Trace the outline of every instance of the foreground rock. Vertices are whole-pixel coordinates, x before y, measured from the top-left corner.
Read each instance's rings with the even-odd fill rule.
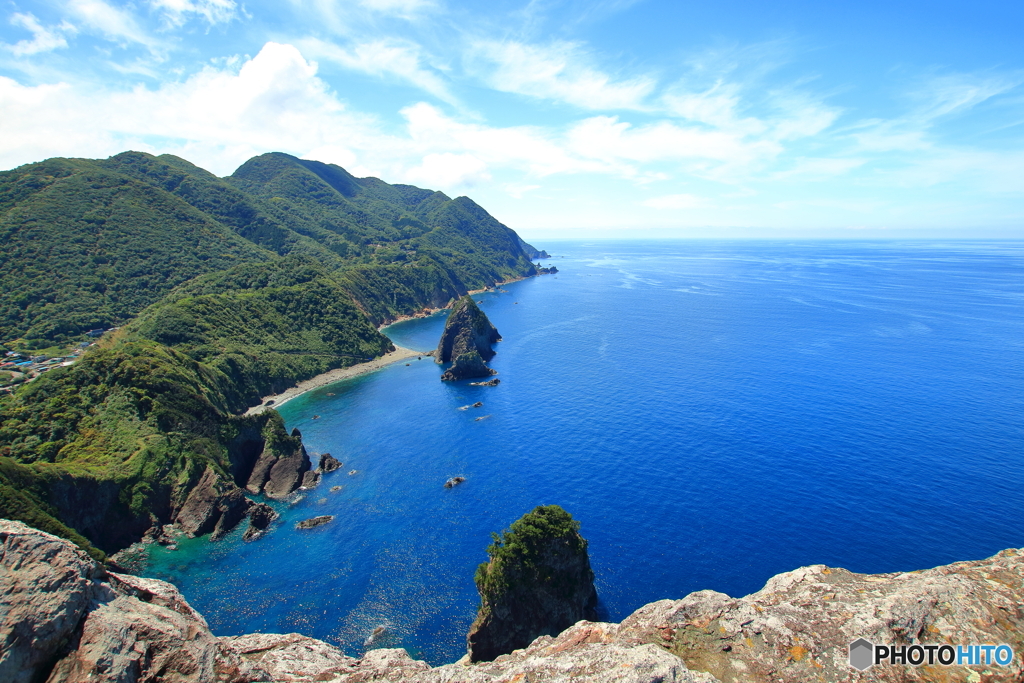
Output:
[[[435,361],[440,364],[453,362],[461,355],[476,351],[482,360],[490,360],[495,354],[490,345],[501,340],[501,336],[485,315],[477,306],[471,296],[463,296],[453,307],[447,319],[445,327],[435,353]]]
[[[580,621],[556,636],[541,636],[526,647],[488,662],[430,667],[398,649],[377,649],[358,660],[323,642],[296,634],[262,634],[217,638],[171,583],[108,572],[70,542],[13,521],[0,520],[0,680],[5,683],[66,682],[270,683],[359,683],[370,681],[417,683],[479,683],[591,681],[605,683],[826,682],[948,682],[1011,683],[1024,679],[1020,656],[1024,649],[1024,550],[1006,550],[987,560],[957,563],[919,572],[866,575],[816,565],[777,575],[761,591],[740,599],[707,590],[643,606],[620,624]],[[877,644],[1008,644],[1017,654],[1010,666],[875,666],[862,673],[846,666],[848,644],[861,636]]]
[[[596,619],[597,597],[585,541],[579,533],[579,524],[562,508],[553,505],[538,507],[512,524],[511,528],[487,549],[491,560],[478,568],[475,580],[481,599],[481,607],[467,637],[469,658],[473,661],[487,661],[527,646],[541,635],[556,635],[581,619]]]
[[[982,561],[962,562],[917,572],[865,575],[816,564],[772,577],[761,591],[739,599],[712,591],[699,591],[677,601],[660,601],[643,607],[622,623],[621,634],[637,641],[657,642],[680,657],[692,668],[711,672],[726,683],[743,681],[797,683],[813,680],[911,682],[942,681],[1024,681],[1024,603],[1024,551],[1010,549]],[[860,637],[882,645],[947,644],[1008,644],[1016,652],[1011,666],[875,666],[861,674],[848,666],[848,645]]]
[[[0,520],[0,678],[4,683],[113,681],[222,681],[226,683],[270,680],[268,676],[211,634],[204,619],[188,605],[174,586],[165,582],[105,572],[101,566],[69,542],[18,522]]]

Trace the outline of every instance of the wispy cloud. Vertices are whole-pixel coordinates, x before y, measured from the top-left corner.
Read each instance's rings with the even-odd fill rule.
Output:
[[[422,90],[448,103],[458,103],[444,79],[428,67],[421,47],[409,41],[395,40],[381,40],[355,44],[346,49],[337,44],[314,38],[297,41],[304,53],[315,59],[332,62],[348,69],[376,76],[390,76]]]
[[[100,33],[112,41],[123,43],[135,43],[154,49],[160,47],[160,42],[144,29],[133,14],[126,10],[115,7],[100,0],[68,0],[65,7],[68,12],[84,26]]]
[[[150,4],[156,9],[162,12],[170,24],[174,26],[180,26],[193,17],[200,17],[209,25],[228,22],[237,17],[239,9],[234,0],[150,0]]]
[[[3,46],[16,56],[25,56],[67,47],[66,35],[73,35],[76,31],[75,27],[66,21],[52,27],[44,27],[35,16],[29,13],[14,13],[10,19],[10,24],[27,30],[32,34],[32,38],[28,40],[22,40],[14,44]]]
[[[515,41],[494,41],[484,40],[472,43],[465,58],[469,70],[481,78],[493,89],[538,98],[552,99],[587,109],[645,109],[644,100],[656,87],[655,79],[642,75],[618,80],[590,65],[590,57],[580,43],[562,41],[541,45]]]
[[[359,4],[368,9],[379,12],[396,15],[407,18],[425,11],[437,8],[438,3],[431,0],[359,0]]]

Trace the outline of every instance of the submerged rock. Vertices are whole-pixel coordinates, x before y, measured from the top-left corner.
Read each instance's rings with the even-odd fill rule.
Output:
[[[597,597],[587,551],[587,542],[579,533],[579,525],[570,514],[557,505],[538,507],[518,520],[487,549],[490,561],[479,566],[475,579],[482,603],[467,637],[470,661],[489,661],[527,646],[541,635],[554,636],[582,619],[596,619]]]
[[[296,529],[309,529],[331,522],[335,517],[331,515],[323,515],[301,521],[296,525]]]
[[[485,315],[477,306],[470,296],[465,296],[455,303],[447,319],[445,327],[435,353],[436,363],[448,363],[457,360],[460,355],[476,352],[482,360],[488,360],[495,355],[490,345],[501,340],[501,336]]]

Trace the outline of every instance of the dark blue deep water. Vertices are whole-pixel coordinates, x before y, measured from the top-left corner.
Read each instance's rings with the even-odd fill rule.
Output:
[[[390,627],[382,646],[400,646],[436,665],[459,658],[478,602],[472,577],[491,535],[537,505],[558,503],[583,523],[605,619],[619,620],[644,603],[709,588],[738,596],[757,591],[772,574],[820,562],[860,572],[911,570],[985,556],[1024,544],[1024,242],[549,242],[559,274],[534,278],[476,297],[504,337],[492,364],[500,373],[500,387],[480,388],[439,382],[442,369],[428,359],[403,363],[299,397],[281,407],[288,426],[300,428],[310,451],[332,453],[345,464],[296,504],[275,504],[284,515],[267,537],[245,545],[240,529],[223,541],[189,540],[176,552],[155,550],[147,574],[175,582],[218,634],[295,631],[333,642],[357,656],[375,625]],[[426,350],[437,344],[444,316],[395,324],[385,332],[399,345]],[[320,514],[336,515],[335,522],[311,531],[295,531],[295,521]],[[457,474],[468,480],[448,491],[442,482]],[[478,400],[484,408],[458,410]]]

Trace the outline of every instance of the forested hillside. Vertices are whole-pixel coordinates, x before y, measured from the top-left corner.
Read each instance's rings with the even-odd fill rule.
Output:
[[[392,346],[375,328],[400,315],[445,305],[470,290],[533,274],[532,248],[469,199],[352,175],[338,167],[275,153],[253,158],[231,176],[221,179],[179,158],[127,152],[105,160],[54,159],[0,173],[0,232],[5,248],[0,255],[0,340],[8,348],[36,348],[83,339],[86,331],[117,326],[70,367],[55,368],[0,400],[0,516],[21,520],[69,538],[99,556],[134,541],[151,525],[169,522],[207,468],[230,480],[241,442],[267,444],[287,438],[275,412],[241,418],[246,408],[304,378],[379,356]]]
[[[454,298],[462,291],[535,272],[516,234],[467,198],[450,199],[442,193],[403,185],[391,185],[374,178],[356,179],[339,167],[272,152],[248,161],[230,177],[221,179],[177,157],[125,152],[105,160],[53,159],[0,173],[0,238],[6,248],[0,254],[0,343],[21,340],[37,347],[74,338],[91,329],[121,325],[180,284],[205,273],[219,272],[239,264],[261,264],[286,255],[307,257],[332,271],[348,271],[363,266],[395,266],[423,272],[387,275],[397,287],[375,283],[373,272],[352,272],[351,289],[362,305],[375,311],[377,322],[425,304],[418,292],[443,288]],[[381,307],[376,299],[386,294],[391,306]]]

